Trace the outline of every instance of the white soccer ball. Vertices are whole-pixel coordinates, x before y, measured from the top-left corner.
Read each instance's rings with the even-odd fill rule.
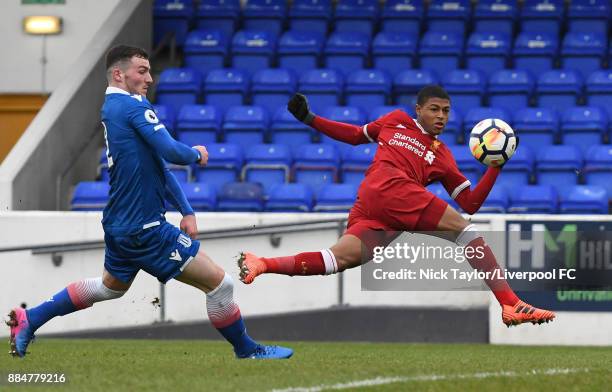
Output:
[[[478,161],[488,166],[494,167],[502,165],[510,159],[516,150],[517,144],[517,140],[513,129],[505,122],[499,119],[485,119],[476,124],[471,131],[469,141],[469,147],[472,154]]]

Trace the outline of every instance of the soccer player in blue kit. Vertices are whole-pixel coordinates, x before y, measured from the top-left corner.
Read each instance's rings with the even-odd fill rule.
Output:
[[[105,102],[101,110],[110,178],[110,199],[104,210],[102,224],[104,229],[106,246],[103,276],[72,283],[48,300],[31,309],[14,308],[9,315],[11,354],[24,358],[35,331],[55,316],[62,316],[91,306],[97,302],[121,297],[129,288],[139,270],[144,270],[164,283],[174,278],[205,292],[207,313],[212,324],[233,347],[237,358],[281,359],[290,357],[294,351],[286,347],[259,345],[248,336],[238,307],[233,298],[233,279],[200,249],[200,242],[196,240],[197,228],[194,213],[174,175],[167,168],[165,162],[182,165],[196,163],[204,167],[209,159],[205,146],[189,147],[174,140],[157,117],[152,106],[146,98],[147,91],[152,82],[148,54],[141,48],[120,45],[110,49],[106,57],[107,85]],[[173,204],[182,215],[179,229],[165,221],[164,199]]]

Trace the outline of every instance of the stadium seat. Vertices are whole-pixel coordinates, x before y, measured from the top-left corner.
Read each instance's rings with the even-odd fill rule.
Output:
[[[319,63],[323,48],[324,35],[315,32],[303,31],[288,31],[281,36],[278,49],[278,59],[279,67],[292,70],[298,74],[314,69],[318,68]]]
[[[365,68],[367,62],[370,49],[370,39],[367,34],[359,32],[335,32],[330,35],[326,43],[324,51],[324,63],[326,68],[334,68],[344,73],[345,75],[355,70]]]
[[[513,36],[514,32],[514,26],[516,22],[518,14],[518,4],[517,0],[480,0],[475,4],[473,18],[474,31],[481,32],[487,32],[494,31]]]
[[[414,108],[416,104],[416,95],[420,89],[427,85],[438,83],[438,79],[435,73],[429,70],[413,69],[400,72],[394,79],[393,84],[393,104],[400,105],[410,108]]]
[[[190,68],[195,69],[201,73],[204,74],[213,69],[224,68],[229,48],[229,38],[221,30],[195,30],[188,34],[183,52],[185,65]]]
[[[176,180],[180,183],[185,183],[193,181],[193,175],[191,166],[184,165],[166,164],[171,173],[175,176]]]
[[[583,173],[585,182],[588,185],[598,185],[607,190],[608,195],[612,196],[612,145],[595,145],[590,147],[585,155],[585,165]]]
[[[412,68],[413,60],[416,54],[416,36],[410,33],[404,32],[381,32],[375,36],[372,46],[372,61],[374,68],[388,72],[392,78],[403,70]]]
[[[510,194],[510,205],[507,211],[509,213],[551,214],[557,213],[559,204],[557,191],[551,185],[526,185],[514,188]]]
[[[432,0],[429,4],[426,16],[427,26],[428,31],[447,32],[451,32],[459,34],[462,42],[469,22],[472,10],[470,0]]]
[[[217,211],[229,211],[252,212],[261,212],[264,208],[264,194],[261,185],[254,183],[237,183],[236,182],[226,184],[223,186],[217,196]]]
[[[260,183],[267,194],[274,185],[289,182],[291,161],[291,153],[288,146],[277,144],[257,144],[249,147],[246,153],[246,163],[243,167],[241,173],[241,180],[247,182]]]
[[[568,32],[583,32],[600,34],[606,36],[608,35],[609,24],[612,8],[609,0],[573,0],[568,4],[567,17]]]
[[[358,107],[346,106],[335,106],[327,108],[321,113],[323,117],[335,121],[361,126],[367,124],[367,117],[364,111]],[[324,143],[333,145],[342,153],[343,153],[355,147],[333,139],[319,132],[321,142]]]
[[[260,69],[272,67],[272,65],[276,50],[276,36],[267,31],[241,30],[234,34],[232,42],[232,67],[244,70],[250,74]]]
[[[612,118],[612,70],[602,70],[600,71],[596,71],[590,74],[586,82],[586,104],[592,106],[599,106],[606,110],[609,119]]]
[[[350,150],[343,158],[341,169],[342,182],[348,184],[359,185],[362,181],[364,177],[366,169],[369,167],[377,151],[377,144],[373,143],[361,144]]]
[[[563,114],[561,125],[561,132],[563,143],[579,147],[583,153],[587,151],[590,146],[597,145],[602,143],[603,136],[608,130],[608,118],[606,113],[601,107],[580,106],[568,108]]]
[[[520,145],[529,147],[534,151],[547,148],[551,145],[555,143],[558,135],[559,125],[559,119],[555,110],[547,108],[524,108],[515,112],[513,120],[513,128],[520,137]]]
[[[153,16],[154,24],[153,28],[154,38],[154,45],[156,46],[168,35],[173,35],[177,46],[182,47],[185,41],[189,27],[189,22],[193,13],[193,0],[155,0],[153,7]]]
[[[272,143],[286,145],[293,151],[300,148],[303,144],[311,144],[313,132],[311,127],[299,121],[284,107],[277,110],[272,120],[270,128]]]
[[[496,184],[506,185],[508,189],[514,189],[518,186],[526,185],[530,183],[531,178],[534,166],[534,160],[533,153],[529,147],[521,145],[520,146],[511,158],[504,166],[496,181]]]
[[[500,70],[492,73],[489,79],[488,93],[490,106],[503,108],[510,112],[514,112],[528,106],[533,92],[535,83],[529,71],[524,70]]]
[[[269,120],[267,111],[262,106],[234,106],[229,108],[225,115],[224,121],[222,128],[224,134],[224,138],[227,143],[234,143],[239,145],[246,151],[251,146],[255,144],[260,144],[264,142],[264,135],[268,127]]]
[[[173,111],[170,106],[158,104],[154,104],[153,107],[157,117],[159,119],[160,123],[164,124],[166,128],[171,135],[175,136],[175,115]]]
[[[177,128],[178,140],[190,146],[199,145],[207,145],[217,141],[221,125],[222,116],[220,112],[215,106],[203,105],[186,105],[182,107],[177,120]]]
[[[329,184],[322,187],[316,195],[316,203],[313,209],[314,212],[348,212],[354,203],[357,195],[357,185],[344,183],[346,184]]]
[[[320,188],[326,184],[337,182],[337,176],[340,159],[340,155],[334,145],[326,144],[311,144],[302,146],[302,148],[296,151],[294,158],[294,163],[292,176],[295,182],[308,185],[312,188],[315,193],[319,191]]]
[[[203,183],[213,186],[216,190],[220,190],[224,184],[237,181],[239,172],[243,164],[244,159],[242,149],[236,144],[219,143],[206,145],[209,155],[208,165],[204,168],[196,168],[196,182]]]
[[[312,191],[308,185],[292,183],[293,184],[277,184],[270,189],[266,203],[265,210],[267,211],[280,212],[309,212],[313,206],[313,196]]]
[[[561,51],[561,67],[564,69],[572,69],[580,73],[584,79],[591,73],[602,68],[603,59],[606,53],[607,45],[606,36],[588,32],[584,33],[580,32],[574,33],[571,32],[566,34],[563,40]]]
[[[468,146],[462,145],[457,146],[448,146],[460,170],[472,184],[476,185],[478,181],[485,167],[485,166],[476,160],[472,155],[470,151]]]
[[[89,182],[85,181],[77,184],[74,191],[71,203],[71,210],[76,211],[102,211],[107,204],[109,196],[110,186],[107,182],[102,181],[100,182]]]
[[[501,108],[485,107],[476,107],[469,110],[463,118],[464,122],[464,133],[469,139],[469,135],[473,127],[479,122],[485,119],[491,118],[496,119],[500,119],[511,125],[512,121],[510,114],[506,110]]]
[[[252,104],[262,106],[270,113],[275,113],[280,107],[286,107],[287,103],[296,91],[297,81],[293,71],[284,69],[261,69],[253,74],[251,82],[251,96]]]
[[[243,11],[243,25],[244,29],[258,31],[267,31],[276,36],[280,35],[287,17],[287,1],[283,0],[248,0],[244,6]]]
[[[334,31],[339,32],[359,32],[364,33],[371,37],[377,22],[380,13],[378,0],[337,0],[334,15]]]
[[[551,34],[553,36],[558,36],[561,30],[565,9],[565,0],[525,0],[522,8],[520,12],[520,18],[521,23],[520,30],[523,32]]]
[[[567,214],[608,214],[608,195],[605,189],[601,187],[593,185],[578,185],[573,187],[567,192],[560,194],[560,212]]]
[[[332,13],[332,0],[294,0],[290,9],[289,10],[290,30],[295,31],[305,31],[318,33],[324,36],[327,34],[328,26]]]
[[[192,182],[193,183],[181,183],[182,188],[188,201],[196,212],[210,211],[214,211],[216,207],[216,191],[215,187],[209,184]]]
[[[451,105],[453,108],[463,114],[467,113],[470,108],[482,106],[482,99],[486,94],[486,80],[484,76],[480,71],[472,70],[448,70],[442,78],[442,85],[452,98]]]
[[[384,71],[373,69],[367,69],[365,70],[358,70],[354,71],[348,75],[345,88],[346,105],[358,107],[365,111],[373,107],[386,105],[391,93],[392,84],[388,74]]]
[[[505,213],[509,206],[509,198],[508,189],[510,188],[502,184],[496,183],[492,188],[489,194],[481,206],[478,212],[483,213]]]
[[[196,104],[199,98],[202,88],[202,78],[200,73],[195,70],[188,68],[166,68],[160,75],[156,91],[157,103],[170,107],[174,113],[178,113],[182,105],[191,104]]]
[[[380,106],[370,108],[368,115],[368,122],[372,122],[385,115],[395,110],[399,109],[408,112],[407,108],[397,105],[384,105]]]
[[[381,31],[388,32],[403,32],[408,33],[415,37],[420,35],[421,27],[425,8],[422,0],[387,0],[384,4],[381,17]]]
[[[538,150],[536,157],[536,176],[538,185],[547,185],[551,186],[561,193],[565,192],[565,187],[578,184],[579,176],[583,166],[582,152],[576,146],[568,145],[552,145]]]
[[[459,68],[464,47],[464,41],[462,36],[454,32],[440,31],[428,31],[423,36],[420,42],[419,54],[420,68],[435,71],[439,75],[443,75],[449,70]]]
[[[448,121],[444,130],[442,134],[438,138],[442,141],[448,145],[453,145],[464,142],[463,127],[463,119],[462,115],[457,112],[452,106],[449,114]]]
[[[455,201],[448,193],[442,184],[438,182],[430,184],[426,187],[429,191],[439,198],[446,202],[451,206],[457,210],[460,210],[460,208]]]
[[[224,112],[230,107],[233,106],[243,105],[246,101],[247,94],[249,89],[249,79],[247,75],[244,71],[235,69],[217,69],[209,72],[206,77],[204,83],[204,98],[206,103],[214,105]]]
[[[550,70],[539,75],[537,82],[536,94],[537,96],[537,107],[556,109],[561,113],[570,107],[577,105],[582,93],[583,81],[579,73],[571,70]]]
[[[482,72],[488,77],[495,71],[506,68],[511,49],[511,40],[509,35],[497,32],[485,33],[475,32],[470,35],[468,40],[465,54],[466,60],[466,68],[478,70]]]
[[[534,75],[538,75],[553,68],[557,57],[559,42],[556,36],[544,33],[528,32],[523,32],[517,36],[514,44],[513,55],[514,68],[529,71]]]
[[[241,9],[240,0],[200,0],[197,10],[196,21],[197,21],[196,25],[198,29],[216,29],[220,30],[228,37],[232,36],[238,24]]]
[[[344,84],[344,78],[341,72],[334,69],[316,69],[305,72],[300,78],[298,91],[307,96],[312,110],[316,113],[321,113],[326,107],[339,105],[343,96]]]

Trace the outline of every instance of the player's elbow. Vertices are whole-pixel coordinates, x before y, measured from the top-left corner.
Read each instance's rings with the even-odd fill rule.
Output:
[[[472,215],[476,213],[479,210],[480,206],[476,205],[467,205],[465,206],[461,206],[461,207],[467,214]]]

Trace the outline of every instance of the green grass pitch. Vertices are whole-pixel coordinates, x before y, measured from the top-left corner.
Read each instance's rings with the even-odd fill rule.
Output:
[[[528,347],[469,344],[398,344],[285,342],[295,350],[294,358],[284,361],[235,360],[227,344],[219,341],[99,340],[53,339],[43,337],[30,346],[30,354],[25,359],[13,358],[7,354],[0,356],[0,390],[35,391],[110,391],[117,390],[184,391],[267,391],[274,390],[309,391],[339,390],[388,391],[416,390],[420,391],[497,390],[595,391],[608,390],[612,384],[612,347]],[[46,373],[50,372],[64,373],[68,382],[61,385],[35,385],[7,386],[8,373]]]

